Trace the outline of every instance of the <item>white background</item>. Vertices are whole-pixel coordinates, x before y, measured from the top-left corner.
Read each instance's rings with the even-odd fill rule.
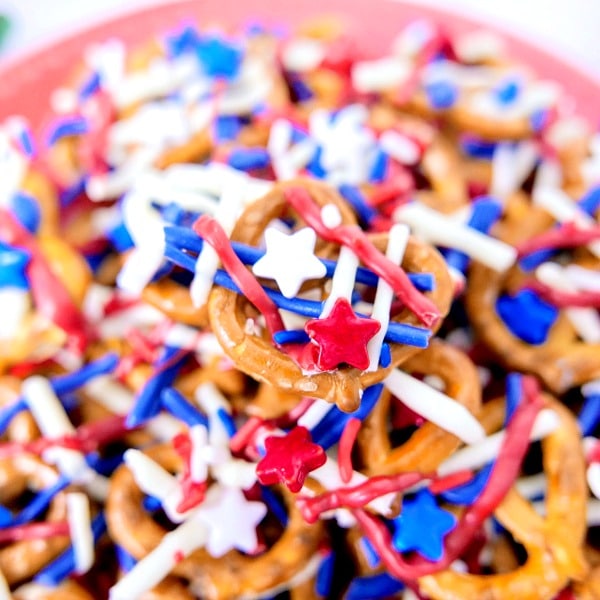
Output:
[[[493,25],[497,24],[537,44],[550,49],[592,73],[600,80],[600,0],[410,0],[415,4],[439,6],[447,10],[459,11]],[[54,39],[91,22],[142,6],[162,3],[157,0],[0,0],[0,10],[10,15],[13,21],[13,27],[4,51],[5,55],[17,53],[22,49]]]

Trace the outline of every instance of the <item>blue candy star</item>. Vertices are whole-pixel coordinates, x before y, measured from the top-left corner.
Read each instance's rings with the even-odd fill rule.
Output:
[[[242,49],[218,36],[203,36],[199,41],[196,47],[196,52],[206,74],[211,77],[222,77],[226,79],[234,79],[238,72],[243,58],[243,53]]]
[[[449,512],[437,506],[434,496],[425,489],[416,494],[414,498],[403,501],[402,513],[394,520],[395,530],[393,536],[393,545],[400,552],[415,550],[428,559],[434,561],[441,559],[443,554],[443,538],[455,527],[456,518]]]
[[[25,270],[30,258],[26,252],[0,243],[0,288],[5,287],[14,287],[22,289],[29,289],[29,284],[25,274]]]

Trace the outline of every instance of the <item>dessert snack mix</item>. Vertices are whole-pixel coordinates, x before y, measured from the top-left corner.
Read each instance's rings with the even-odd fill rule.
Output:
[[[257,24],[235,33],[184,24],[130,52],[116,39],[87,48],[72,77],[56,90],[45,129],[34,133],[19,116],[5,120],[0,134],[0,599],[220,600],[273,598],[371,600],[378,599],[600,599],[600,223],[600,139],[576,113],[565,91],[509,59],[494,36],[477,32],[451,40],[434,22],[412,22],[399,33],[386,57],[362,57],[339,22],[324,20],[304,25],[292,36]]]

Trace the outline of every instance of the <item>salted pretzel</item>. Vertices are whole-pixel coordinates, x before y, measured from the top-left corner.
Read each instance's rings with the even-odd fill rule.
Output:
[[[0,550],[0,568],[10,586],[28,579],[35,575],[40,569],[59,555],[69,544],[68,536],[58,535],[43,539],[18,541],[4,546]],[[29,489],[33,490],[48,487],[56,482],[57,474],[54,469],[37,458],[28,454],[24,453],[1,461],[2,475],[2,485],[0,489],[0,502],[5,505],[16,499],[19,495]],[[66,520],[66,506],[63,492],[59,492],[52,501],[46,515],[48,522]]]
[[[545,517],[540,516],[515,489],[511,490],[495,512],[495,517],[527,551],[526,563],[509,573],[493,575],[464,574],[449,570],[419,579],[419,588],[435,600],[461,597],[466,600],[486,597],[503,598],[552,598],[572,580],[580,580],[585,576],[587,568],[582,552],[582,545],[586,532],[586,513],[587,491],[585,479],[585,465],[580,443],[580,435],[577,423],[568,409],[548,395],[544,395],[545,404],[556,413],[561,421],[559,427],[542,441],[544,471],[548,481],[545,505]],[[494,429],[499,426],[503,417],[502,403],[496,401],[484,408],[483,421],[487,428]]]
[[[265,338],[248,332],[247,319],[253,313],[247,298],[221,287],[213,287],[208,304],[209,317],[212,329],[226,352],[240,369],[258,380],[267,382],[282,390],[318,397],[338,404],[342,410],[351,411],[358,407],[359,391],[381,380],[389,370],[383,368],[370,372],[361,372],[356,368],[342,367],[335,370],[315,373],[303,373],[293,359],[277,348]],[[336,193],[321,184],[304,182],[290,182],[276,187],[269,193],[246,209],[237,222],[231,236],[232,240],[255,246],[260,243],[264,230],[271,221],[288,213],[284,190],[300,185],[305,187],[320,208],[332,204],[338,208],[343,224],[354,224],[354,216]],[[435,290],[428,295],[442,315],[447,312],[451,296],[451,288],[446,268],[439,256],[432,248],[410,237],[402,265],[405,270],[411,272],[428,272],[434,275],[436,283]],[[391,365],[398,365],[418,351],[413,347],[393,345],[391,352]],[[405,309],[392,320],[417,325],[417,319]],[[385,250],[387,235],[371,237],[371,241],[380,252]],[[315,248],[316,254],[331,252],[331,244]]]
[[[305,568],[309,560],[317,550],[323,537],[323,527],[320,523],[315,527],[306,524],[288,492],[282,490],[288,513],[288,523],[282,534],[266,552],[253,557],[232,550],[221,558],[214,558],[205,550],[197,550],[177,564],[172,571],[172,575],[187,581],[192,589],[200,590],[205,597],[213,599],[230,599],[257,595],[282,586]],[[106,511],[108,526],[111,537],[139,560],[156,547],[167,531],[143,509],[143,494],[136,484],[129,469],[122,465],[113,475]],[[146,453],[163,467],[176,472],[180,469],[180,459],[169,444],[149,448]]]
[[[461,443],[456,437],[428,421],[419,427],[408,440],[396,448],[392,448],[388,433],[388,416],[393,400],[391,393],[385,389],[380,399],[363,423],[357,438],[360,458],[366,472],[372,475],[390,474],[405,471],[431,472],[436,470],[440,463],[457,449]],[[476,368],[466,355],[459,350],[435,338],[426,349],[412,357],[402,364],[402,370],[415,375],[435,375],[443,381],[446,394],[464,406],[471,412],[477,415],[480,409],[481,399],[481,389]]]
[[[465,305],[472,325],[477,335],[501,360],[509,368],[536,373],[552,391],[560,393],[600,375],[600,345],[589,344],[579,339],[564,314],[560,313],[554,325],[550,328],[546,342],[539,345],[532,345],[518,338],[510,332],[498,314],[496,308],[496,301],[505,289],[516,291],[525,279],[518,265],[507,272],[498,272],[474,261],[469,273],[469,283],[466,288]],[[517,244],[547,229],[552,220],[542,209],[528,206],[518,194],[507,208],[507,219],[498,225],[495,234],[508,243]]]

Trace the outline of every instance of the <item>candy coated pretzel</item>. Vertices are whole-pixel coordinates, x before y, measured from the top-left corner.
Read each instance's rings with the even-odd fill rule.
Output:
[[[458,438],[430,422],[426,422],[413,433],[409,439],[401,445],[392,449],[388,433],[387,417],[392,399],[391,393],[384,389],[383,394],[363,424],[357,438],[361,459],[367,472],[371,475],[391,474],[406,471],[434,472],[440,464],[460,446]],[[459,350],[439,340],[431,340],[429,348],[408,359],[402,366],[403,370],[412,374],[435,375],[441,378],[445,385],[445,393],[475,414],[479,412],[481,401],[481,390],[477,370],[468,357]]]
[[[304,568],[317,550],[324,534],[323,524],[306,525],[290,494],[282,489],[288,512],[288,521],[286,529],[272,547],[263,554],[253,557],[232,550],[221,558],[215,558],[202,549],[196,551],[176,565],[171,574],[189,581],[192,589],[199,588],[208,600],[223,600],[258,595],[285,583]],[[136,484],[130,471],[122,465],[113,476],[106,510],[108,526],[111,537],[139,560],[159,544],[166,532],[164,528],[154,521],[143,506],[143,494]],[[175,471],[180,467],[180,459],[170,445],[151,447],[146,453],[165,468]]]
[[[587,567],[582,551],[582,545],[587,531],[586,518],[587,487],[585,477],[585,464],[578,425],[569,410],[550,396],[544,395],[545,403],[559,416],[560,426],[542,441],[544,471],[548,482],[545,505],[546,517],[540,516],[526,500],[513,488],[495,512],[495,516],[525,548],[527,555],[526,563],[509,573],[486,575],[466,574],[448,570],[419,579],[420,590],[435,600],[448,600],[458,598],[466,600],[479,600],[483,598],[506,599],[518,598],[528,600],[544,598],[551,599],[572,580],[580,580],[586,575]],[[484,407],[483,421],[487,429],[496,429],[501,425],[503,417],[502,402],[495,401]]]
[[[254,310],[246,298],[232,291],[215,286],[209,295],[208,309],[211,326],[225,351],[240,369],[260,381],[266,382],[282,390],[320,398],[337,403],[342,410],[351,411],[357,409],[361,390],[382,380],[390,369],[383,368],[367,373],[351,367],[342,367],[335,370],[315,373],[304,373],[292,358],[274,346],[270,340],[248,332],[247,320]],[[256,246],[260,243],[264,230],[271,221],[287,213],[285,190],[302,185],[309,191],[313,200],[321,207],[333,203],[339,210],[344,224],[354,224],[354,217],[345,203],[334,191],[321,184],[294,181],[275,187],[271,192],[246,209],[239,219],[231,236],[232,240]],[[452,288],[446,267],[438,253],[426,244],[410,237],[402,265],[407,272],[428,272],[433,274],[435,281],[435,290],[427,295],[442,315],[447,313],[452,294]],[[418,348],[393,344],[391,350],[391,366],[398,365],[417,352]],[[393,321],[419,325],[416,317],[406,309],[393,317]],[[369,239],[380,252],[385,252],[387,234],[381,234]],[[328,256],[332,250],[330,243],[317,248],[315,254]]]
[[[469,273],[469,284],[466,288],[465,303],[470,321],[476,333],[483,341],[501,360],[507,368],[534,373],[540,377],[548,388],[556,393],[562,393],[570,388],[600,376],[600,345],[581,342],[562,313],[550,330],[545,344],[533,345],[521,340],[511,333],[497,312],[496,303],[503,290],[524,277],[517,265],[507,272],[495,271],[474,261]],[[547,229],[552,220],[541,209],[531,208],[515,197],[508,207],[509,218],[497,228],[496,233],[499,238],[511,244],[517,244]]]

